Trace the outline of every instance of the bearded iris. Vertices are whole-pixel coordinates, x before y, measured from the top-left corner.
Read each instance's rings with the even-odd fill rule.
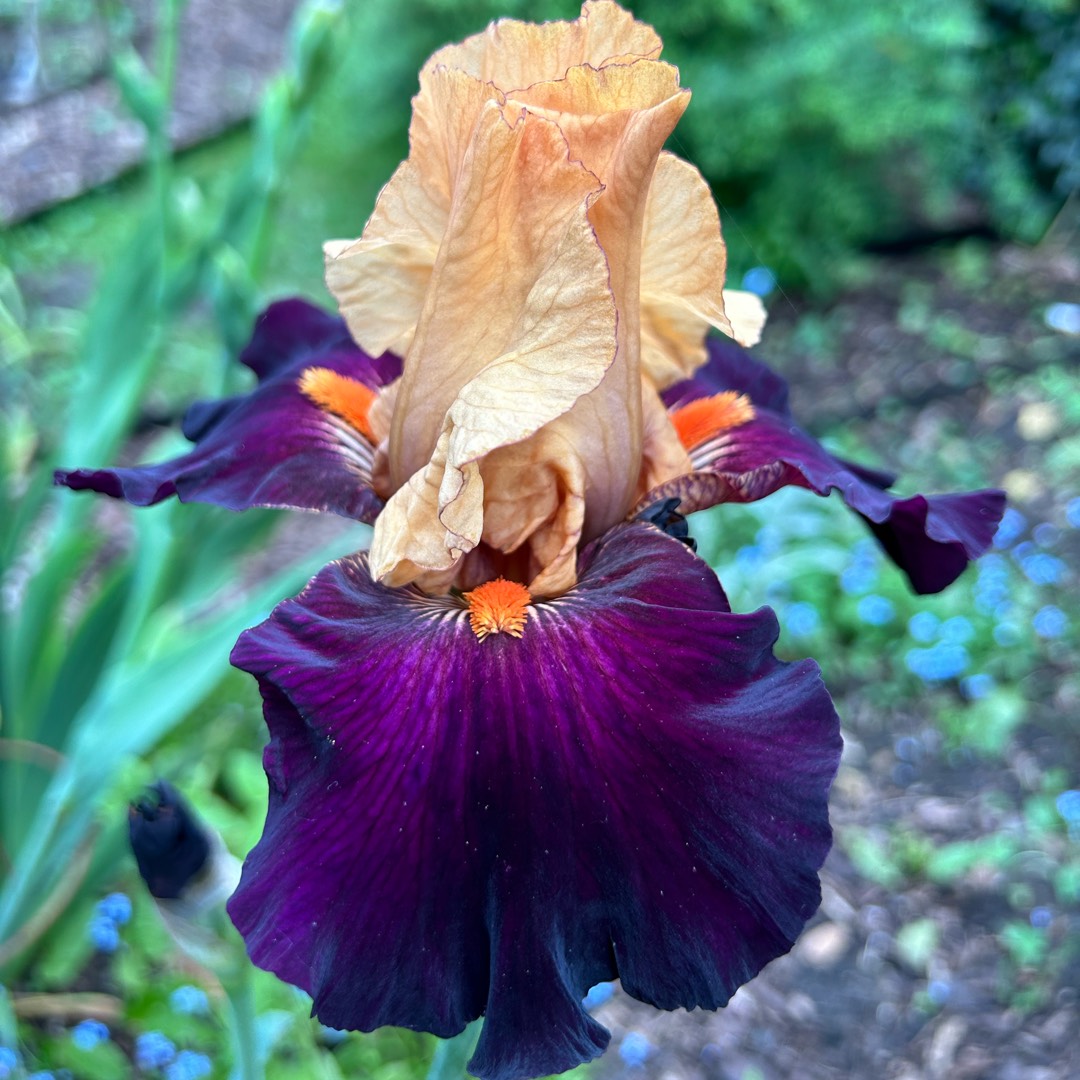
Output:
[[[184,421],[193,451],[173,461],[143,467],[61,471],[57,481],[146,505],[168,498],[331,512],[375,525],[371,550],[333,563],[237,642],[232,662],[257,677],[271,739],[264,756],[271,794],[265,830],[229,907],[255,962],[308,991],[324,1024],[366,1030],[390,1023],[452,1036],[481,1014],[486,1020],[470,1071],[491,1080],[557,1072],[602,1053],[609,1036],[580,1004],[592,984],[619,977],[626,992],[662,1008],[719,1007],[768,961],[788,950],[819,901],[818,871],[830,844],[826,799],[841,746],[836,716],[813,661],[779,662],[773,613],[733,614],[715,574],[690,550],[679,515],[727,501],[753,501],[791,483],[825,494],[838,489],[922,593],[945,588],[988,544],[1001,513],[1000,492],[893,498],[886,475],[835,459],[794,424],[782,381],[733,342],[705,337],[711,326],[747,345],[757,339],[763,314],[753,297],[722,292],[725,258],[716,208],[698,172],[661,148],[689,100],[652,30],[605,0],[586,3],[578,21],[535,26],[508,20],[434,55],[421,72],[406,161],[394,172],[360,238],[327,244],[327,279],[342,318],[293,299],[269,307],[241,358],[259,380],[250,394],[193,407]]]

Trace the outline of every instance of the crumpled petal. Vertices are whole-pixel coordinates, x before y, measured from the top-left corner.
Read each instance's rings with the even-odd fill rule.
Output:
[[[390,478],[402,486],[389,501],[372,544],[374,572],[389,584],[401,584],[425,572],[446,571],[484,535],[482,461],[497,450],[521,442],[560,417],[600,383],[615,357],[616,317],[605,259],[587,215],[588,201],[599,185],[594,176],[568,157],[565,139],[552,122],[523,112],[510,124],[494,101],[483,109],[463,176],[459,178],[452,216],[434,272],[440,286],[429,291],[399,388],[390,439]],[[571,443],[566,450],[581,457],[588,447]]]
[[[826,797],[841,749],[837,719],[814,662],[781,663],[771,655],[778,629],[771,611],[733,615],[712,570],[680,543],[647,524],[621,525],[583,553],[577,586],[559,599],[531,605],[520,640],[499,633],[478,642],[461,600],[375,585],[362,554],[334,563],[261,625],[241,635],[232,662],[258,678],[271,738],[264,757],[271,788],[267,824],[229,908],[255,962],[310,992],[323,1023],[366,1031],[390,1023],[451,1037],[481,1013],[487,1018],[470,1072],[486,1080],[505,1080],[560,1072],[602,1052],[609,1035],[580,1005],[590,985],[619,976],[628,993],[662,1008],[719,1007],[769,960],[787,951],[819,902],[818,870],[830,845]]]
[[[708,185],[696,168],[666,151],[660,155],[648,194],[643,233],[641,264],[641,368],[660,389],[689,377],[706,362],[705,336],[712,326],[748,346],[759,340],[766,313],[758,296],[722,289],[726,270],[726,250],[721,234],[719,214]]]
[[[163,463],[124,468],[57,470],[55,482],[76,490],[94,490],[144,507],[176,495],[181,501],[211,502],[237,511],[256,506],[326,511],[371,523],[384,504],[371,488],[373,443],[343,419],[320,408],[300,391],[299,378],[305,369],[319,366],[376,390],[399,375],[402,361],[389,353],[374,359],[354,345],[341,319],[297,298],[272,304],[257,320],[253,337],[239,359],[259,376],[258,386],[249,393],[219,401],[194,403],[184,418],[183,431],[197,445],[190,453]]]
[[[553,21],[537,24],[502,18],[461,43],[448,45],[435,53],[425,66],[425,71],[441,65],[462,70],[483,82],[489,82],[507,91],[522,89],[539,82],[562,79],[570,67],[585,65],[598,68],[639,58],[657,58],[663,43],[651,26],[635,20],[633,15],[610,0],[592,0],[583,4],[580,17],[573,21]]]
[[[694,472],[655,488],[640,500],[641,507],[668,497],[680,497],[682,514],[727,501],[748,502],[763,498],[783,486],[797,485],[825,496],[837,489],[845,502],[862,516],[891,558],[908,577],[913,589],[920,594],[937,593],[953,582],[970,562],[988,549],[1005,507],[1005,493],[990,489],[967,493],[897,497],[882,490],[892,485],[893,476],[836,458],[795,424],[787,406],[787,386],[783,379],[730,342],[709,340],[710,361],[692,379],[669,388],[663,397],[670,410],[729,389],[746,394],[754,405],[754,418],[724,430],[689,450]]]
[[[639,269],[646,203],[660,149],[689,101],[675,68],[657,61],[659,38],[612,3],[586,3],[579,21],[539,26],[503,21],[466,43],[437,52],[422,70],[410,128],[410,156],[388,183],[360,240],[327,245],[327,280],[356,339],[370,351],[387,348],[408,350],[385,456],[387,488],[395,492],[376,526],[371,565],[383,583],[399,586],[411,581],[434,591],[455,582],[454,569],[481,544],[536,569],[530,583],[545,592],[573,584],[575,548],[621,520],[641,487],[642,444]],[[713,235],[686,250],[689,259],[705,245],[711,253],[706,279],[722,318],[722,246],[712,204]],[[507,521],[507,491],[529,488],[517,521]],[[678,174],[693,190],[682,202],[699,205],[703,181],[691,170]],[[700,321],[687,332],[699,353],[706,323]],[[526,551],[504,547],[509,536]]]
[[[367,351],[376,355],[387,350],[406,356],[419,321],[439,249],[448,226],[455,186],[480,113],[487,102],[503,103],[504,97],[493,85],[482,83],[460,71],[424,68],[420,76],[421,91],[413,101],[413,115],[409,130],[410,154],[382,190],[361,237],[354,241],[334,240],[324,245],[327,284],[355,340]]]

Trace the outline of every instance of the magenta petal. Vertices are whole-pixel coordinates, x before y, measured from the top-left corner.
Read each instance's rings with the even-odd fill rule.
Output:
[[[499,634],[477,642],[460,601],[374,585],[362,555],[334,563],[237,643],[232,662],[258,678],[271,739],[265,755],[271,798],[264,835],[249,857],[229,910],[257,963],[309,991],[324,1023],[366,1031],[389,1023],[451,1036],[481,1013],[487,1018],[470,1071],[486,1080],[501,1080],[563,1071],[602,1052],[610,1036],[580,1006],[590,985],[620,976],[629,993],[663,1008],[717,1007],[769,960],[787,951],[819,902],[818,869],[830,845],[826,798],[840,749],[837,718],[813,661],[784,665],[771,654],[778,630],[771,611],[733,615],[712,571],[682,544],[644,523],[614,529],[582,555],[579,585],[562,597],[533,605],[521,640]]]
[[[145,507],[175,495],[182,501],[204,501],[237,510],[258,506],[328,511],[363,521],[373,521],[383,504],[371,489],[372,447],[366,438],[341,419],[319,408],[299,391],[297,379],[308,366],[326,367],[375,389],[400,375],[401,360],[389,354],[372,359],[351,341],[342,321],[301,300],[287,300],[271,305],[257,321],[253,337],[240,359],[258,374],[259,382],[252,392],[220,401],[195,403],[184,418],[183,431],[196,445],[190,453],[163,463],[126,468],[57,470],[54,482],[76,490],[92,490]]]
[[[893,475],[836,458],[794,423],[787,406],[787,383],[732,342],[709,340],[709,361],[693,378],[670,388],[663,396],[670,409],[727,389],[746,393],[755,405],[755,418],[689,451],[696,472],[661,485],[641,500],[640,507],[678,496],[684,514],[726,501],[753,502],[787,485],[802,486],[824,496],[836,489],[847,505],[862,516],[889,555],[908,577],[915,591],[922,594],[940,592],[961,574],[969,562],[987,551],[1005,508],[1005,495],[999,489],[901,498],[885,491],[894,481]]]

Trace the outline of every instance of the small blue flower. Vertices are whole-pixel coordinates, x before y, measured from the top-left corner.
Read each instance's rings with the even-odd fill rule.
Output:
[[[857,559],[847,566],[841,575],[840,582],[842,590],[849,595],[865,592],[876,583],[878,576],[877,566],[871,561],[862,559]]]
[[[855,542],[851,550],[853,558],[860,561],[875,563],[879,560],[881,554],[881,550],[878,542],[869,536],[865,536]]]
[[[774,525],[766,524],[761,526],[755,536],[755,544],[767,555],[776,553],[783,545],[783,532]]]
[[[90,921],[88,925],[88,935],[95,948],[100,952],[113,953],[118,949],[120,942],[119,933],[116,922],[97,913]]]
[[[119,926],[126,925],[130,920],[132,913],[132,904],[127,895],[117,892],[108,895],[98,902],[97,907],[98,914],[111,920]]]
[[[643,1065],[653,1051],[653,1046],[651,1042],[643,1033],[632,1031],[626,1034],[619,1047],[618,1053],[623,1062],[630,1067],[638,1067]]]
[[[820,617],[816,608],[811,604],[804,602],[794,602],[787,607],[784,616],[784,624],[790,633],[796,637],[804,637],[812,635],[818,628],[820,624]]]
[[[995,553],[988,553],[981,558],[978,563],[978,581],[989,580],[1003,580],[1009,576],[1009,564],[1003,556]]]
[[[980,700],[988,696],[997,687],[994,677],[986,673],[978,673],[966,677],[961,680],[961,690],[966,697],[971,700]]]
[[[912,616],[908,623],[908,631],[911,637],[917,641],[926,644],[935,640],[940,624],[939,618],[931,612],[921,611]]]
[[[1021,536],[1027,527],[1027,522],[1023,515],[1013,508],[1009,506],[1004,512],[1003,516],[993,539],[994,547],[999,548],[1007,548]]]
[[[1067,567],[1062,560],[1048,553],[1042,552],[1024,558],[1021,563],[1021,568],[1030,581],[1037,585],[1053,585],[1059,583],[1065,575]]]
[[[869,594],[860,599],[857,606],[857,614],[861,621],[872,626],[884,626],[895,619],[895,607],[889,599],[876,594]]]
[[[1047,326],[1062,333],[1073,335],[1080,334],[1080,304],[1068,302],[1056,302],[1049,305],[1044,313],[1044,320]]]
[[[902,736],[894,742],[894,753],[899,760],[910,764],[916,764],[923,758],[925,749],[923,743],[917,738],[910,736]]]
[[[12,1048],[5,1046],[0,1046],[0,1080],[8,1080],[8,1078],[13,1076],[20,1063],[20,1058],[17,1052]]]
[[[929,649],[910,649],[905,658],[906,665],[911,672],[926,682],[942,681],[954,678],[962,674],[970,662],[967,651],[962,644],[940,643]]]
[[[952,644],[964,644],[968,642],[974,637],[975,631],[971,621],[964,616],[953,616],[942,623],[938,635],[940,641]]]
[[[983,614],[993,614],[1004,603],[1008,602],[1009,588],[1003,581],[993,581],[985,584],[981,581],[976,584],[975,593],[975,605],[978,611]]]
[[[1080,790],[1071,789],[1063,792],[1057,797],[1056,808],[1063,819],[1070,825],[1080,825]]]
[[[27,1075],[27,1080],[56,1080],[56,1076],[53,1072],[46,1070],[36,1071]]]
[[[172,1010],[180,1014],[193,1015],[199,1015],[206,1014],[209,1010],[207,995],[201,988],[191,985],[184,985],[172,991],[169,999]]]
[[[944,1005],[951,997],[952,987],[949,982],[942,980],[932,980],[928,983],[927,990],[927,995],[932,1003],[940,1007]]]
[[[1074,497],[1066,505],[1065,515],[1067,523],[1073,528],[1080,528],[1080,497]]]
[[[595,1009],[610,1000],[614,993],[614,987],[612,983],[608,982],[603,982],[595,985],[589,990],[586,996],[583,1000],[583,1004],[586,1009]]]
[[[764,562],[765,554],[761,548],[755,545],[746,545],[739,548],[735,557],[736,565],[743,569],[753,569],[760,566]]]
[[[145,1070],[162,1069],[176,1057],[176,1047],[170,1039],[159,1031],[152,1031],[138,1035],[135,1044],[135,1057],[138,1067]]]
[[[78,1049],[84,1051],[89,1051],[102,1042],[109,1040],[110,1034],[108,1027],[98,1020],[88,1019],[80,1022],[71,1030],[71,1040]]]
[[[1032,623],[1034,630],[1040,637],[1049,639],[1060,637],[1066,632],[1068,625],[1068,619],[1062,610],[1054,605],[1046,605],[1039,610],[1033,618]]]
[[[1029,915],[1030,924],[1035,928],[1042,929],[1049,927],[1053,920],[1053,914],[1050,908],[1043,906],[1036,906],[1031,911]]]
[[[761,297],[766,297],[776,289],[776,278],[771,270],[763,266],[756,266],[747,271],[742,278],[742,288]]]
[[[1032,534],[1036,543],[1043,547],[1053,547],[1057,542],[1060,535],[1058,528],[1049,522],[1043,522],[1035,527]]]
[[[1023,638],[1023,634],[1021,630],[1015,623],[1008,621],[1002,621],[996,625],[993,632],[994,640],[998,645],[1006,648],[1017,645]]]
[[[204,1054],[188,1050],[182,1050],[177,1056],[165,1069],[166,1080],[197,1080],[210,1075],[212,1068],[211,1060]]]

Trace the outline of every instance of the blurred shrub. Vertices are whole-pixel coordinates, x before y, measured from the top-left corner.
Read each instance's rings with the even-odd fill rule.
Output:
[[[1080,6],[1073,0],[985,0],[995,71],[996,108],[1000,123],[1039,180],[1055,194],[1063,198],[1080,187]]]

